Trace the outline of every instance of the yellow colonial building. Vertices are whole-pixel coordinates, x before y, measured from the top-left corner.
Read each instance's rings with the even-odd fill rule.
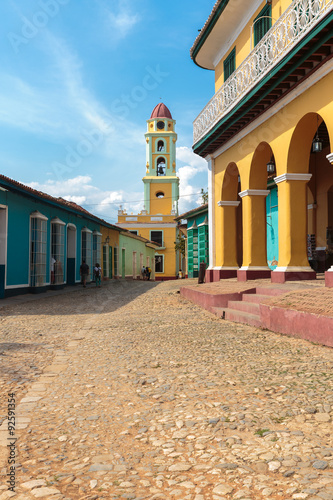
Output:
[[[234,276],[241,280],[269,277],[275,282],[298,279],[312,279],[332,266],[333,244],[333,106],[332,97],[333,81],[332,64],[333,0],[218,0],[191,49],[191,57],[198,66],[215,72],[215,94],[194,121],[194,151],[209,162],[209,212],[210,262],[206,277],[208,281]],[[328,281],[333,278],[333,267],[326,273]]]
[[[179,256],[175,249],[175,243],[177,236],[177,224],[174,219],[178,215],[179,179],[176,174],[176,147],[177,135],[175,131],[175,123],[169,110],[163,103],[159,103],[154,109],[147,123],[146,142],[146,174],[143,178],[144,188],[144,209],[138,214],[128,214],[122,209],[118,211],[118,225],[160,245],[155,255],[155,280],[174,279],[178,276],[179,268]],[[147,262],[142,264],[146,266]]]

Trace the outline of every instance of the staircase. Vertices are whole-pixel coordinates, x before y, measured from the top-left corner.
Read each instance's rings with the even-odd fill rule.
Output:
[[[284,287],[257,287],[254,293],[243,293],[241,301],[233,300],[228,301],[227,308],[215,307],[213,312],[218,316],[229,321],[241,323],[257,327],[261,327],[260,308],[260,303],[264,302],[274,296],[281,295],[289,292],[290,290]]]

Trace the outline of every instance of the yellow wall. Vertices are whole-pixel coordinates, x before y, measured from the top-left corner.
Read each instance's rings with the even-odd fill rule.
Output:
[[[307,259],[301,243],[309,228],[317,227],[317,246],[325,246],[325,232],[328,222],[327,191],[333,184],[333,168],[324,157],[333,150],[333,104],[331,96],[333,85],[333,71],[284,107],[277,113],[215,159],[215,173],[214,188],[215,204],[220,200],[238,199],[234,193],[230,198],[230,190],[225,180],[225,171],[232,163],[235,172],[239,171],[241,179],[241,191],[249,189],[266,189],[267,175],[265,167],[270,155],[274,154],[277,176],[287,173],[309,173],[311,143],[317,128],[317,115],[324,120],[330,137],[331,151],[328,150],[321,154],[321,162],[316,166],[317,178],[316,190],[318,208],[313,220],[308,223],[306,216],[306,205],[314,200],[307,200],[307,191],[306,182],[295,181],[283,182],[278,185],[279,195],[279,239],[280,245],[279,266],[307,265]],[[256,260],[251,257],[255,244],[247,232],[253,223],[251,213],[258,209],[250,204],[248,199],[243,198],[244,256],[243,265],[252,265]],[[223,243],[220,232],[223,223],[221,209],[216,206],[215,213],[216,266],[223,265]],[[290,238],[297,239],[301,242],[298,249]],[[320,156],[316,156],[318,163]],[[310,172],[314,171],[312,166]]]
[[[144,228],[139,229],[140,236],[141,236],[149,240],[151,240],[150,232],[153,230],[159,231],[163,230],[163,236],[165,247],[165,249],[157,249],[155,254],[163,255],[165,256],[164,265],[164,274],[156,273],[156,279],[160,276],[168,276],[172,277],[176,276],[176,262],[174,244],[176,240],[176,228],[171,228],[165,227],[161,224],[162,225],[156,225],[156,227]]]
[[[103,275],[103,247],[105,243],[107,237],[109,237],[109,241],[108,245],[113,248],[115,247],[119,247],[119,231],[117,230],[113,230],[113,229],[102,226],[100,226],[100,231],[102,235],[101,241],[102,239],[101,258],[101,263],[100,263],[102,270],[102,277]],[[113,262],[112,264],[112,270],[113,268]],[[112,254],[113,256],[113,251]]]
[[[150,215],[157,214],[170,214],[172,207],[172,188],[171,184],[167,183],[150,183]],[[160,191],[164,193],[164,198],[157,198],[155,194]]]

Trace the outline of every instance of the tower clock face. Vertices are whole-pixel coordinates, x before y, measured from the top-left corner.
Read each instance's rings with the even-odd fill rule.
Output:
[[[157,128],[160,130],[164,129],[165,125],[163,121],[158,121],[157,124]]]

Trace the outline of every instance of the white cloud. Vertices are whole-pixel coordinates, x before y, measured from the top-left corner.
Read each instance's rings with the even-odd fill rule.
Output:
[[[202,188],[206,190],[207,186],[207,162],[202,158],[194,154],[190,148],[186,147],[177,147],[177,159],[186,164],[178,168],[178,175],[180,179],[180,189],[179,212],[183,213],[202,204],[202,198],[200,193]]]
[[[207,169],[207,164],[206,160],[201,157],[193,152],[189,147],[183,146],[179,146],[181,147],[177,147],[176,152],[177,156],[177,160],[186,163],[188,163],[199,172],[200,171],[206,171]]]
[[[131,31],[134,26],[140,21],[141,17],[138,13],[131,12],[130,7],[131,9],[130,3],[126,0],[119,0],[118,6],[111,10],[105,7],[107,14],[106,19],[107,19],[109,34],[113,40],[120,40],[125,38]]]
[[[121,204],[129,212],[138,213],[143,207],[143,193],[120,191],[105,191],[95,186],[91,182],[93,177],[87,176],[78,176],[76,177],[62,181],[48,180],[44,183],[36,182],[26,183],[29,187],[48,194],[56,198],[60,197],[83,206],[87,210],[93,214],[106,220],[112,223],[117,222],[117,213]]]

